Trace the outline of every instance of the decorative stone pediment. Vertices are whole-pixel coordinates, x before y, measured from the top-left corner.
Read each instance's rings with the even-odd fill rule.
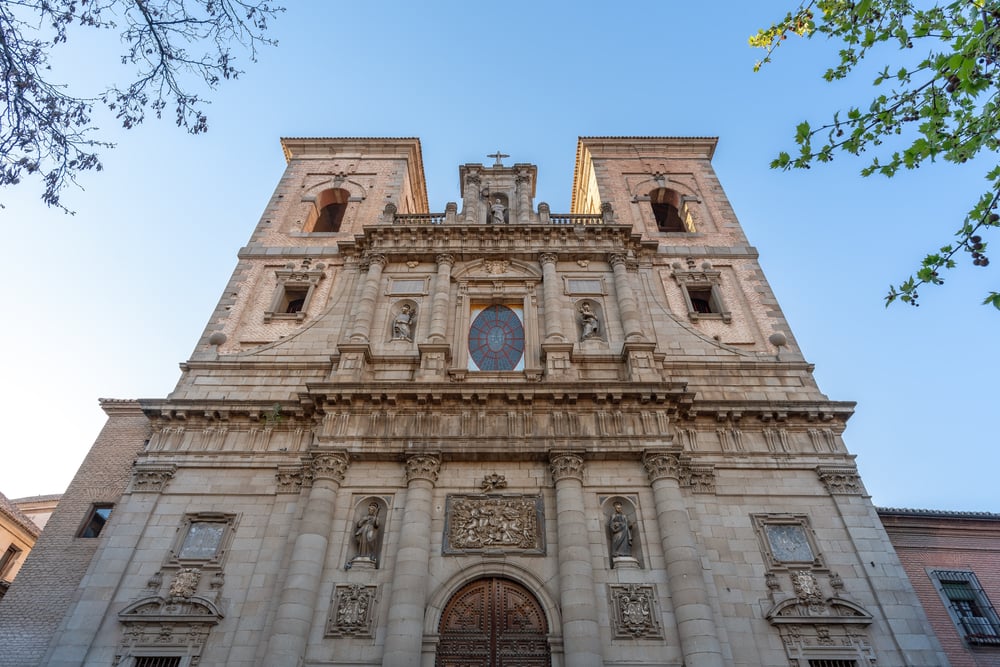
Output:
[[[194,666],[200,664],[201,654],[212,627],[218,624],[224,615],[214,603],[202,597],[168,597],[152,596],[138,600],[119,612],[118,617],[123,626],[122,638],[112,662],[113,665],[132,665],[132,659],[138,656],[161,655],[165,649],[171,654],[188,657],[190,662],[182,663]]]
[[[188,597],[167,597],[153,596],[141,599],[129,605],[118,614],[119,620],[124,624],[137,623],[207,623],[214,626],[225,616],[215,604],[204,598],[196,596]]]
[[[491,280],[526,279],[536,282],[542,279],[541,269],[539,265],[535,265],[518,259],[492,257],[472,261],[464,263],[455,270],[453,276],[457,280],[473,280],[480,279]]]
[[[818,603],[811,603],[798,596],[781,601],[775,605],[765,614],[768,621],[775,625],[812,623],[833,624],[846,624],[869,625],[872,621],[872,615],[859,605],[853,602],[837,597],[830,598]]]

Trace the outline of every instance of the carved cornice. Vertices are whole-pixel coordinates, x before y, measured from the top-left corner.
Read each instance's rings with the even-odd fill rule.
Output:
[[[405,460],[407,483],[417,480],[424,480],[429,481],[432,485],[435,484],[438,478],[441,463],[440,456],[436,454],[425,453],[411,456]]]
[[[324,479],[332,480],[339,483],[342,482],[350,461],[344,452],[314,452],[310,464],[310,471],[313,480]]]
[[[556,484],[566,479],[575,479],[582,482],[584,470],[584,461],[581,455],[573,452],[552,452],[550,455],[550,469],[553,480]]]
[[[857,469],[852,467],[832,467],[820,466],[815,469],[818,476],[830,494],[857,495],[862,495],[864,491]]]

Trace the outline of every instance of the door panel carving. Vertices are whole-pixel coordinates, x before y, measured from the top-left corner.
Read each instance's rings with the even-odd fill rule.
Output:
[[[436,667],[550,667],[547,620],[537,600],[527,589],[507,579],[487,578],[470,583],[455,594],[445,608],[440,625]]]

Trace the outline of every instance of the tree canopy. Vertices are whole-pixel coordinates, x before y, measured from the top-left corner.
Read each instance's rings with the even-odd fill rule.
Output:
[[[102,170],[99,152],[113,146],[94,124],[95,106],[106,105],[127,130],[143,122],[149,113],[158,118],[171,111],[178,126],[195,135],[208,129],[203,91],[215,89],[222,80],[237,78],[241,73],[233,47],[254,61],[259,47],[275,43],[265,35],[270,20],[283,10],[268,0],[6,0],[0,3],[0,67],[2,71],[0,110],[0,186],[15,186],[28,176],[40,179],[43,186],[42,201],[69,212],[60,199],[63,192],[83,171]],[[72,36],[85,29],[117,31],[122,47],[120,63],[130,74],[126,83],[110,82],[101,90],[81,92],[59,78],[51,63],[56,49],[65,48]],[[94,63],[94,68],[112,70],[111,63]]]
[[[952,241],[925,256],[914,274],[887,290],[886,306],[898,300],[916,306],[922,286],[943,284],[945,270],[954,268],[964,253],[977,268],[990,265],[984,235],[1000,226],[1000,163],[997,158],[1000,123],[1000,2],[984,0],[957,0],[945,3],[925,3],[920,7],[907,0],[815,0],[803,2],[778,22],[750,37],[750,44],[767,52],[754,68],[759,70],[791,34],[810,38],[821,34],[837,43],[840,59],[822,74],[830,82],[856,74],[864,60],[879,59],[873,85],[877,89],[870,103],[836,111],[828,121],[816,127],[805,120],[795,128],[796,153],[780,152],[770,166],[780,169],[804,168],[831,161],[837,153],[866,156],[861,174],[891,177],[901,169],[916,169],[929,160],[962,163],[981,155],[988,161],[984,189],[958,226]],[[982,302],[1000,308],[1000,291],[991,291]]]

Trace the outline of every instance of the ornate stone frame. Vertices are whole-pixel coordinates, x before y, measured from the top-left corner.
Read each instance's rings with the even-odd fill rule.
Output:
[[[688,259],[689,266],[685,269],[679,262],[673,262],[671,275],[680,287],[688,312],[689,319],[696,322],[701,319],[717,319],[729,324],[732,320],[732,314],[726,306],[721,289],[721,271],[713,268],[709,262],[705,261],[699,269],[694,266],[693,261]],[[712,313],[698,313],[694,307],[691,296],[690,291],[696,289],[709,290]]]
[[[497,494],[449,494],[446,499],[446,508],[444,532],[442,540],[442,554],[447,555],[490,554],[545,555],[546,551],[544,525],[545,527],[544,504],[541,495],[523,494]],[[468,503],[474,507],[478,505],[484,507],[515,503],[523,510],[527,504],[531,506],[530,515],[520,517],[531,522],[534,526],[526,526],[525,529],[533,529],[534,537],[534,545],[530,547],[504,546],[463,547],[453,545],[453,528],[460,529],[452,523],[456,514],[456,505],[462,502]],[[490,516],[485,516],[484,520],[489,521]]]
[[[751,518],[759,541],[768,571],[787,571],[793,569],[821,569],[825,568],[822,555],[817,546],[816,540],[807,515],[801,514],[752,514]],[[809,560],[799,560],[783,559],[774,553],[767,528],[772,527],[799,527],[812,556]]]
[[[374,585],[352,584],[339,584],[335,586],[329,612],[325,626],[324,637],[374,637],[378,587]]]
[[[184,515],[182,523],[178,528],[174,541],[164,564],[165,566],[180,567],[194,566],[208,568],[221,568],[227,555],[238,520],[238,515],[215,512],[198,512]],[[191,528],[196,523],[217,523],[223,525],[223,531],[214,555],[206,558],[181,557],[180,553]]]
[[[663,633],[660,621],[660,611],[654,586],[650,584],[609,584],[609,597],[612,639],[663,639]]]
[[[291,263],[287,264],[284,268],[276,270],[275,274],[277,282],[272,300],[264,315],[264,322],[270,322],[274,320],[287,320],[304,321],[317,285],[323,279],[325,266],[322,262],[313,266],[311,259],[305,258],[298,269]],[[294,290],[298,293],[303,293],[303,306],[297,313],[284,313],[282,306],[290,290]]]

